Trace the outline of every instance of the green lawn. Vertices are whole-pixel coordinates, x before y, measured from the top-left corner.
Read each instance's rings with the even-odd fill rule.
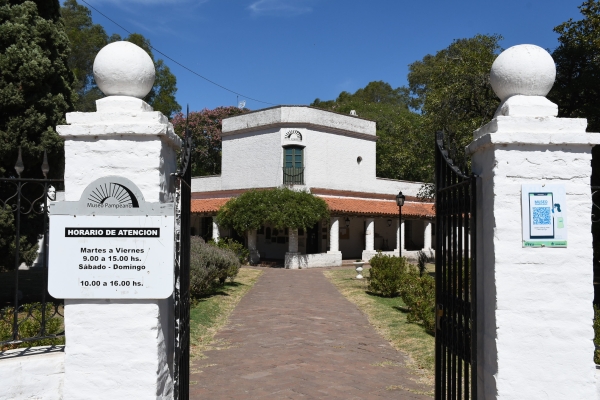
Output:
[[[226,323],[230,314],[241,299],[254,284],[263,271],[246,268],[242,268],[233,283],[227,282],[224,287],[219,288],[210,295],[203,298],[194,300],[190,313],[190,331],[191,347],[190,351],[192,359],[198,357],[203,358],[203,352],[210,349],[227,347],[227,343],[218,342],[213,339],[215,335]]]
[[[343,295],[360,308],[367,316],[370,322],[382,336],[391,343],[393,347],[408,354],[413,361],[410,367],[422,373],[425,381],[432,383],[434,375],[434,361],[435,341],[434,336],[426,332],[420,324],[406,322],[406,312],[402,310],[405,306],[401,298],[385,298],[367,293],[367,279],[359,280],[355,279],[356,273],[353,268],[324,271],[324,273]],[[363,272],[366,278],[369,274],[368,269]]]

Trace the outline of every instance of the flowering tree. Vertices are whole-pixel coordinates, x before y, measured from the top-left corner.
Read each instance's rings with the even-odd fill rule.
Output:
[[[249,112],[249,110],[231,106],[227,107],[218,107],[212,110],[207,109],[197,112],[189,112],[189,129],[194,141],[194,151],[192,157],[192,175],[196,176],[217,175],[221,173],[221,151],[222,147],[221,143],[222,123],[223,118],[237,115]],[[175,115],[172,121],[175,131],[180,137],[184,136],[186,121],[186,117],[182,112]]]
[[[319,221],[328,219],[330,215],[328,207],[324,200],[308,192],[292,190],[286,187],[274,188],[276,189],[260,190],[252,189],[235,198],[231,199],[220,208],[217,215],[217,221],[219,225],[233,228],[241,234],[251,229],[257,229],[264,224],[269,224],[278,229],[288,228],[297,229],[307,229]]]

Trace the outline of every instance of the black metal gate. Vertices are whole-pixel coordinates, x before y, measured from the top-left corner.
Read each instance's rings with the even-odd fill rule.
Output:
[[[477,395],[477,383],[476,350],[477,346],[476,315],[476,188],[477,176],[462,172],[448,156],[448,151],[444,149],[443,133],[439,132],[436,135],[436,282],[436,348],[435,399],[475,399]]]
[[[15,168],[17,177],[0,178],[0,267],[0,351],[15,348],[33,346],[64,344],[63,301],[51,297],[47,291],[48,267],[48,202],[56,200],[56,192],[63,184],[63,180],[47,178],[49,166],[45,151],[41,168],[44,178],[22,178],[21,173],[25,170],[20,147]],[[31,170],[29,175],[36,175]]]
[[[189,400],[189,367],[190,345],[190,230],[191,208],[191,169],[190,162],[192,146],[192,140],[186,123],[184,145],[182,149],[180,165],[179,169],[175,175],[177,182],[176,197],[175,201],[176,207],[176,216],[178,229],[176,233],[176,249],[174,298],[175,331],[174,340],[174,400]]]

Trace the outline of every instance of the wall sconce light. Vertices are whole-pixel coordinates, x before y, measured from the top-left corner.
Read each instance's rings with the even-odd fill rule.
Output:
[[[349,227],[350,223],[350,220],[347,216],[345,219],[345,223],[346,227]]]
[[[390,219],[388,219],[387,222],[388,227],[391,227],[392,223],[392,220]]]

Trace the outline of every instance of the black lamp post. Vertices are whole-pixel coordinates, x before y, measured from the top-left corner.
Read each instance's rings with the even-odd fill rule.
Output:
[[[404,205],[405,197],[402,193],[401,190],[396,197],[396,202],[398,206],[399,210],[399,244],[398,242],[399,248],[399,255],[401,258],[402,252],[402,214],[401,210],[403,205]]]

